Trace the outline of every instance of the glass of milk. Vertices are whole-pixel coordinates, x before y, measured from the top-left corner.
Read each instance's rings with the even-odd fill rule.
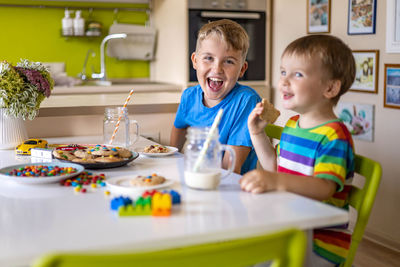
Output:
[[[210,129],[210,127],[189,127],[187,134],[187,141],[184,152],[185,166],[184,176],[186,185],[191,188],[209,190],[216,190],[220,183],[220,180],[233,172],[236,155],[233,149],[226,145],[222,145],[219,141],[219,135],[218,128],[210,138],[209,142],[206,142]],[[231,163],[228,172],[223,176],[221,175],[222,169],[222,159],[223,151],[228,151]],[[199,157],[201,158],[199,162]]]

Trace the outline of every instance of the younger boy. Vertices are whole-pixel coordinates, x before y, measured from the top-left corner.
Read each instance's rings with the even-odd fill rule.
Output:
[[[276,153],[264,132],[267,123],[259,118],[264,108],[260,102],[249,116],[248,123],[251,138],[260,162],[264,170],[255,170],[244,175],[240,182],[241,188],[246,191],[254,193],[283,190],[292,192],[329,203],[342,208],[347,208],[348,187],[344,183],[353,176],[354,164],[354,150],[351,135],[344,124],[335,115],[334,108],[340,97],[350,88],[355,76],[355,64],[352,52],[340,39],[329,35],[310,35],[295,40],[285,49],[281,58],[280,77],[278,87],[284,108],[295,111],[299,114],[291,117],[286,124],[276,149]],[[350,235],[337,230],[318,229],[314,233],[314,252],[331,262],[325,261],[329,266],[330,262],[341,263],[346,257],[350,243]],[[320,260],[318,256],[314,259]]]
[[[244,173],[256,167],[257,158],[251,142],[247,126],[247,119],[250,113],[260,99],[257,93],[251,88],[237,83],[238,79],[243,76],[248,66],[246,59],[249,43],[248,36],[244,29],[234,21],[224,19],[205,24],[199,31],[196,47],[196,51],[192,54],[191,58],[199,84],[188,88],[183,92],[171,134],[171,146],[177,147],[181,150],[185,141],[186,129],[191,126],[197,126],[202,127],[211,126],[219,109],[224,110],[219,126],[220,142],[231,146],[236,152],[235,172]],[[230,165],[227,153],[223,157],[222,167],[226,168]]]

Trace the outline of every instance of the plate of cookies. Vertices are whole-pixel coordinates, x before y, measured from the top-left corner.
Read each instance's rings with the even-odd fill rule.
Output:
[[[168,156],[173,154],[178,151],[178,148],[169,146],[154,144],[155,145],[150,145],[143,148],[144,149],[139,149],[139,153],[146,156],[153,157],[159,157]]]
[[[123,176],[106,179],[106,183],[109,189],[114,193],[128,194],[133,193],[139,193],[149,190],[160,189],[168,187],[173,185],[175,181],[166,178],[157,174],[153,174],[149,175],[141,175]]]
[[[111,168],[123,166],[136,159],[139,155],[137,152],[131,151],[125,148],[121,147],[116,147],[97,144],[95,145],[74,145],[62,146],[58,147],[53,150],[53,157],[61,161],[66,162],[71,162],[79,164],[83,166],[87,169],[98,169]]]

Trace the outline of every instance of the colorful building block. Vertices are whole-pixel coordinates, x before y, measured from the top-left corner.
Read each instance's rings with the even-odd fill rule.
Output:
[[[171,216],[172,199],[170,194],[163,194],[158,192],[156,193],[155,193],[152,199],[152,215],[155,216]]]
[[[116,210],[116,211],[122,206],[126,206],[130,204],[132,204],[132,199],[128,198],[130,197],[125,197],[121,196],[120,197],[116,197],[111,200],[111,210]]]

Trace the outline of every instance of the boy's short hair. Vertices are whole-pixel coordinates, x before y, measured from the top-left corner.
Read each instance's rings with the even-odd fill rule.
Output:
[[[339,94],[331,100],[336,105],[342,95],[347,92],[353,83],[354,81],[356,69],[355,61],[351,50],[343,41],[336,37],[331,35],[309,35],[297,39],[288,45],[284,51],[282,56],[287,55],[293,55],[309,57],[316,57],[320,59],[324,69],[328,76],[327,78],[331,80],[341,80],[341,86]]]
[[[213,21],[206,24],[202,26],[198,33],[196,45],[196,52],[200,46],[202,41],[212,34],[216,34],[220,36],[222,40],[223,40],[227,43],[229,47],[235,50],[242,51],[243,60],[247,59],[246,58],[249,46],[249,39],[248,35],[241,25],[231,20],[227,19],[220,19],[222,20]]]

